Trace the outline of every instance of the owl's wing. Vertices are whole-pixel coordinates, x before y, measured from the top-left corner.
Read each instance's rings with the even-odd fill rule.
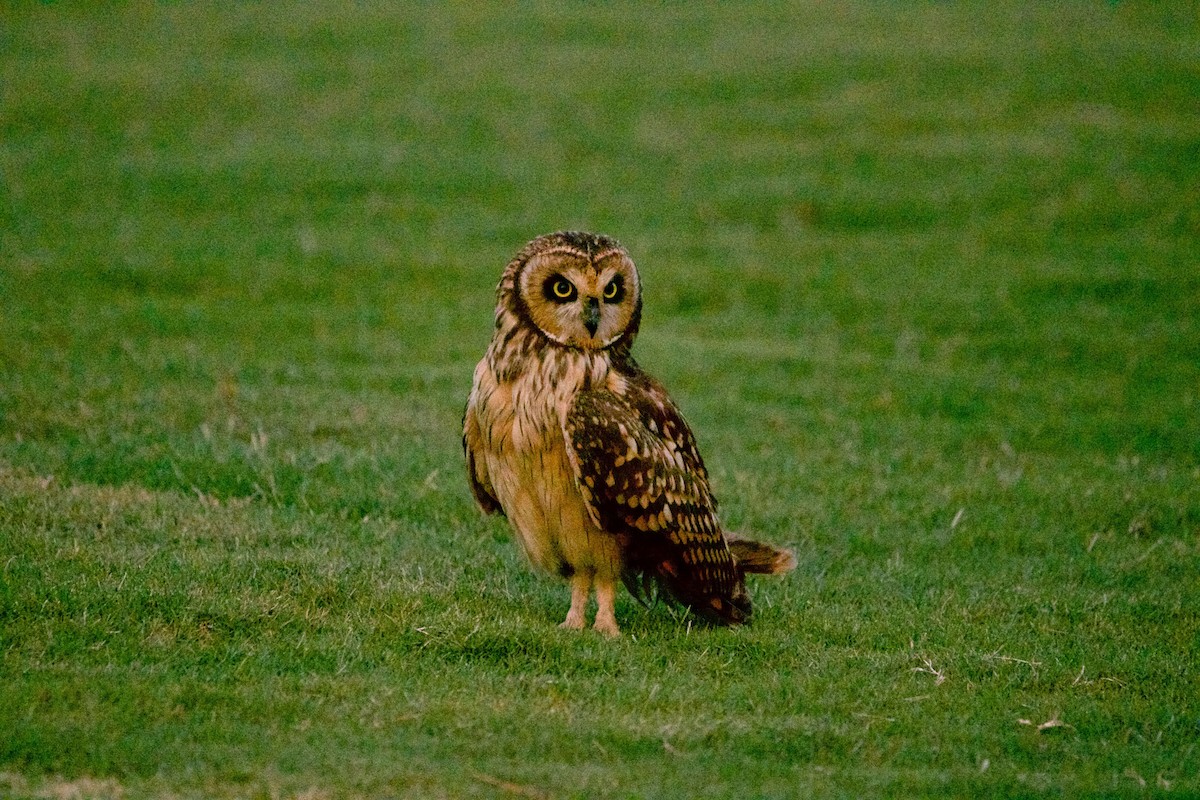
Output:
[[[474,497],[481,509],[488,514],[504,513],[492,487],[485,462],[480,456],[483,449],[482,436],[472,402],[469,401],[464,413],[462,442],[467,465],[468,481]]]
[[[657,579],[673,597],[702,615],[723,622],[742,622],[749,614],[749,604],[717,516],[717,508],[692,433],[664,389],[642,372],[622,396],[606,389],[588,390],[578,394],[563,423],[567,449],[581,493],[597,526],[619,537],[627,566],[626,584],[640,600],[636,577],[642,574]]]

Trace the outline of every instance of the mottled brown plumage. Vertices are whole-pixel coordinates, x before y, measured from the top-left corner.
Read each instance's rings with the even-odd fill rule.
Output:
[[[614,636],[618,631],[613,606],[617,578],[644,602],[655,585],[699,615],[718,623],[745,623],[752,610],[743,580],[745,571],[782,572],[795,566],[790,552],[725,534],[719,521],[707,474],[692,432],[663,387],[639,367],[630,354],[641,316],[641,287],[636,267],[615,239],[591,234],[564,231],[533,240],[507,265],[498,287],[495,331],[491,345],[477,367],[464,418],[463,442],[472,492],[484,512],[505,514],[533,565],[571,580],[573,601],[563,627],[582,628],[591,586],[595,586],[598,603],[595,628]]]

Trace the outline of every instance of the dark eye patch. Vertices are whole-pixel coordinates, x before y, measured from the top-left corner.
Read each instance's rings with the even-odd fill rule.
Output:
[[[618,275],[613,278],[607,285],[602,293],[604,301],[608,303],[613,303],[620,302],[625,296],[624,281],[622,277]]]
[[[552,302],[563,303],[573,301],[577,295],[577,289],[573,283],[561,275],[553,275],[546,279],[543,286],[544,296]]]

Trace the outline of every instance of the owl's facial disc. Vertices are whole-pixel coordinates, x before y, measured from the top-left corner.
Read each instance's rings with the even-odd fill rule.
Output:
[[[533,322],[545,335],[559,344],[586,349],[603,349],[622,337],[633,319],[638,298],[638,279],[635,267],[624,252],[612,251],[595,260],[573,250],[556,250],[536,255],[525,265],[518,278],[518,291]]]

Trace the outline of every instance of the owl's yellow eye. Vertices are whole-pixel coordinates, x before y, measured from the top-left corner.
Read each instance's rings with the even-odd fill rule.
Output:
[[[561,276],[553,276],[547,280],[544,287],[546,296],[549,299],[558,302],[564,302],[572,300],[577,296],[577,290],[573,283],[567,279]]]
[[[624,293],[623,288],[623,281],[619,275],[607,284],[603,292],[603,297],[606,302],[617,302],[622,298]]]

